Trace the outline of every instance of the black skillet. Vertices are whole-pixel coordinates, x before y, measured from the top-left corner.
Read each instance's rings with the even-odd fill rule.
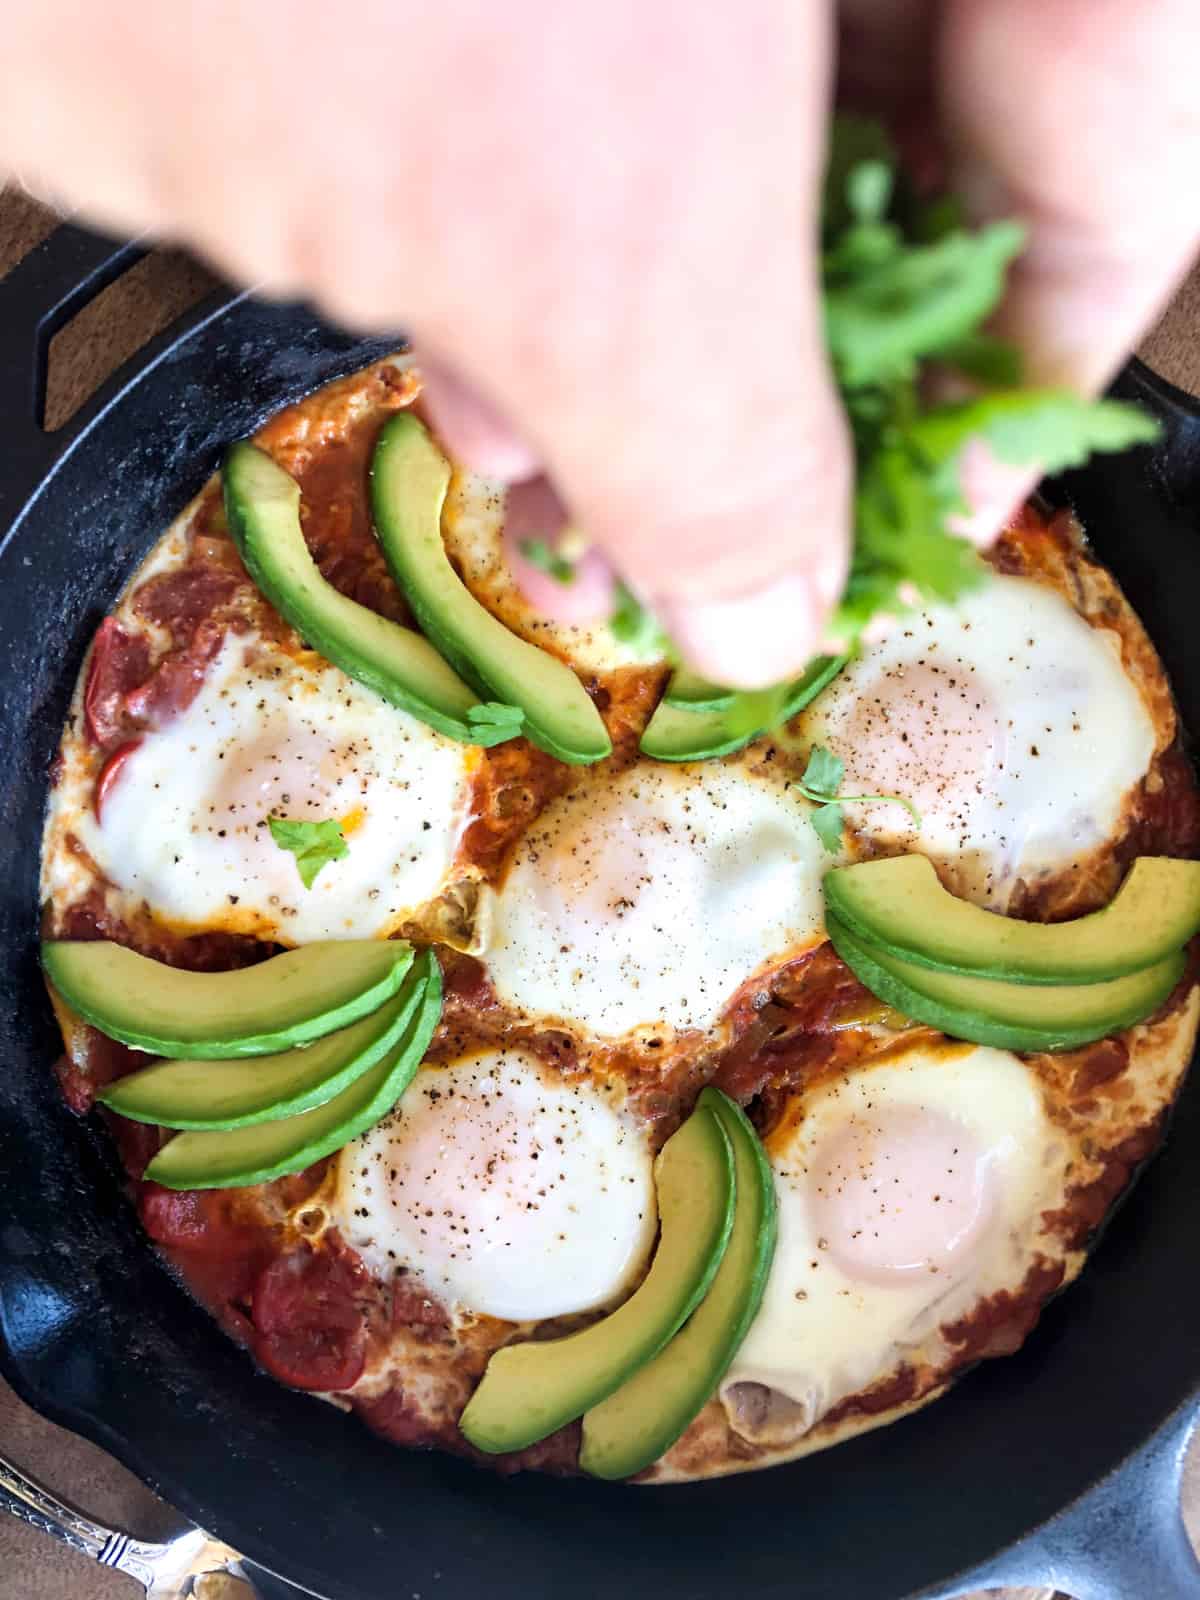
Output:
[[[63,227],[0,285],[0,743],[0,1369],[30,1405],[106,1447],[186,1514],[273,1572],[336,1600],[622,1596],[622,1600],[688,1600],[946,1597],[990,1583],[1057,1584],[1081,1600],[1196,1600],[1200,1576],[1177,1515],[1180,1463],[1200,1397],[1200,1081],[1183,1094],[1170,1142],[1114,1221],[1082,1282],[1053,1304],[1019,1355],[983,1365],[926,1413],[793,1466],[691,1487],[640,1489],[523,1476],[507,1482],[447,1458],[392,1449],[334,1410],[263,1378],[171,1279],[136,1226],[107,1137],[65,1111],[49,1068],[59,1046],[35,962],[38,847],[47,770],[86,642],[141,554],[213,470],[222,447],[284,403],[379,354],[393,341],[351,338],[296,307],[268,306],[222,291],[149,346],[56,435],[37,425],[50,335],[135,257],[133,251]],[[1119,383],[1166,421],[1162,448],[1100,463],[1059,488],[1077,502],[1100,553],[1116,572],[1160,648],[1191,726],[1200,729],[1200,417],[1194,404],[1133,363]]]

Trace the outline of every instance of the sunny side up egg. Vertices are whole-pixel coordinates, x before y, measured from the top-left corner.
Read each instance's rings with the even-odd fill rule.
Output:
[[[443,891],[450,879],[463,830],[470,819],[473,753],[400,711],[313,654],[294,657],[250,635],[228,637],[194,701],[168,725],[148,732],[125,761],[96,818],[89,809],[76,823],[80,841],[117,893],[175,926],[243,932],[293,945],[324,939],[386,936]],[[342,828],[349,853],[323,866],[309,889],[302,885],[295,855],[277,845],[267,824],[270,816],[304,821],[337,820]]]
[[[486,908],[483,958],[500,1001],[530,1019],[568,1027],[588,1037],[611,1040],[645,1027],[657,1032],[710,1029],[742,983],[761,970],[809,949],[824,938],[821,879],[829,861],[808,819],[809,805],[783,780],[740,764],[672,765],[643,763],[595,783],[584,783],[551,803],[521,839],[501,887]]]
[[[890,850],[919,850],[946,867],[957,893],[1003,912],[1017,884],[1071,867],[1118,832],[1126,797],[1145,773],[1155,750],[1154,717],[1122,666],[1118,633],[1090,626],[1055,590],[1026,579],[997,575],[952,608],[936,608],[907,621],[863,652],[806,712],[797,727],[804,743],[826,746],[845,763],[844,793],[900,794],[918,808],[920,830],[900,805],[877,803],[847,807],[847,820],[863,837]]]
[[[1062,1197],[1069,1143],[1048,1117],[1038,1078],[1026,1063],[1008,1052],[963,1044],[915,1042],[792,1099],[765,1142],[773,1168],[778,1206],[778,1243],[762,1306],[720,1389],[733,1429],[763,1443],[802,1436],[841,1399],[858,1393],[910,1360],[938,1357],[938,1329],[962,1317],[997,1290],[1018,1290],[1037,1253],[1044,1211]]]
[[[517,1321],[532,1321],[606,1306],[629,1289],[646,1263],[655,1235],[656,1218],[651,1149],[644,1128],[623,1109],[621,1088],[585,1075],[569,1078],[550,1072],[529,1052],[513,1048],[478,1051],[447,1066],[423,1066],[393,1113],[340,1152],[329,1215],[376,1276],[388,1282],[400,1268],[413,1272],[448,1308]]]

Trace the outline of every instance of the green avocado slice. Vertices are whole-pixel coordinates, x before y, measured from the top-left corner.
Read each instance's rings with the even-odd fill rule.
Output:
[[[440,968],[431,951],[424,951],[416,958],[411,980],[421,997],[398,1044],[374,1066],[321,1106],[292,1117],[228,1130],[179,1133],[160,1150],[146,1168],[144,1178],[171,1189],[184,1190],[249,1186],[300,1171],[364,1133],[392,1109],[418,1069],[441,1014],[442,992]]]
[[[510,1345],[496,1352],[460,1419],[459,1428],[471,1443],[488,1454],[522,1450],[605,1399],[646,1362],[652,1360],[703,1299],[723,1258],[733,1221],[735,1191],[733,1158],[725,1128],[709,1107],[698,1108],[664,1146],[655,1164],[661,1230],[658,1247],[646,1278],[630,1298],[603,1320],[563,1338]]]
[[[48,941],[41,946],[45,975],[74,1011],[109,1037],[157,1055],[206,1059],[267,1055],[320,1038],[375,1011],[398,991],[413,960],[412,946],[403,941],[323,941],[281,953],[253,966],[227,972],[192,972],[174,968],[107,941]]]
[[[848,657],[815,657],[802,676],[783,686],[761,691],[734,693],[729,704],[717,709],[693,709],[673,702],[669,691],[655,711],[640,741],[641,752],[655,759],[677,762],[714,758],[737,751],[753,739],[792,718],[815,698],[843,668]]]
[[[663,1455],[682,1434],[713,1394],[747,1333],[761,1302],[774,1254],[776,1239],[776,1208],[773,1176],[762,1144],[741,1109],[721,1092],[709,1086],[701,1093],[698,1104],[714,1112],[730,1140],[734,1158],[736,1199],[733,1225],[726,1251],[705,1298],[663,1350],[584,1417],[580,1467],[591,1475],[607,1480],[635,1475]]]
[[[833,916],[826,914],[827,931],[836,952],[870,991],[900,1012],[949,1035],[982,1045],[1027,1052],[1066,1050],[1111,1035],[1146,1018],[1164,1002],[1186,968],[1186,955],[1180,950],[1149,968],[1111,981],[1080,985],[1033,986],[938,971],[908,963],[860,940]]]
[[[109,1109],[131,1119],[174,1129],[221,1130],[278,1120],[314,1109],[345,1089],[399,1043],[423,994],[423,984],[411,970],[398,994],[372,1014],[309,1045],[266,1057],[158,1062],[113,1083],[97,1097]]]
[[[693,712],[726,710],[734,701],[737,692],[714,683],[684,666],[680,666],[673,671],[663,695],[664,704]]]
[[[459,742],[488,746],[513,738],[521,732],[517,708],[482,707],[478,696],[463,682],[426,638],[349,599],[324,580],[305,543],[300,520],[300,487],[261,449],[243,440],[229,448],[221,471],[229,527],[251,577],[276,610],[326,659],[391,703]]]
[[[1138,858],[1108,907],[1072,921],[1049,924],[1027,922],[990,912],[953,896],[943,888],[930,860],[918,854],[836,868],[823,879],[828,907],[850,934],[906,962],[936,970],[1038,985],[1082,984],[1106,981],[1155,965],[1180,949],[1200,928],[1200,861],[1154,857]]]
[[[451,469],[418,418],[410,412],[400,412],[383,427],[371,465],[371,499],[378,536],[389,567],[427,635],[465,678],[482,686],[497,699],[523,708],[525,733],[534,743],[562,761],[579,765],[597,762],[611,753],[611,742],[601,717],[575,673],[562,661],[515,635],[479,603],[461,581],[447,557],[441,532],[441,514]]]

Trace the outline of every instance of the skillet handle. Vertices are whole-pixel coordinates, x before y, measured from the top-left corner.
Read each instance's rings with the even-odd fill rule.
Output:
[[[146,247],[134,241],[118,241],[65,223],[19,262],[0,283],[0,414],[5,420],[5,481],[0,493],[0,535],[40,481],[62,445],[42,428],[49,344],[56,333],[105,288],[146,253]]]
[[[1052,1586],[1079,1600],[1200,1600],[1200,1566],[1184,1526],[1180,1503],[1182,1469],[1187,1447],[1199,1417],[1194,1402],[1178,1411],[1145,1447],[1068,1509],[987,1566],[971,1574],[972,1586]]]

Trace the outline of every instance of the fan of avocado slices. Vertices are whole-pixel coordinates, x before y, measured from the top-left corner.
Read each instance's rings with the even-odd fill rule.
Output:
[[[822,217],[822,280],[827,348],[853,437],[856,474],[853,553],[848,581],[826,631],[839,650],[836,669],[858,649],[866,627],[880,614],[899,615],[930,603],[954,601],[982,581],[987,569],[972,545],[949,528],[954,516],[966,510],[960,471],[967,443],[981,439],[1000,462],[1048,474],[1081,464],[1094,452],[1119,450],[1155,439],[1157,426],[1144,412],[1118,401],[1086,399],[1067,389],[1024,386],[1017,349],[982,330],[1003,294],[1007,269],[1023,247],[1023,228],[1005,220],[972,231],[954,197],[918,198],[900,170],[896,152],[881,125],[845,115],[833,124]],[[643,738],[643,752],[664,759],[694,759],[726,753],[792,716],[804,678],[812,680],[815,663],[797,681],[750,696],[730,693],[720,704],[719,685],[698,697],[688,673],[679,692],[674,676]],[[679,661],[662,629],[623,583],[610,625],[617,637]],[[936,369],[968,380],[972,397],[951,403],[929,403],[926,379]],[[546,547],[556,576],[570,578],[558,554]]]

